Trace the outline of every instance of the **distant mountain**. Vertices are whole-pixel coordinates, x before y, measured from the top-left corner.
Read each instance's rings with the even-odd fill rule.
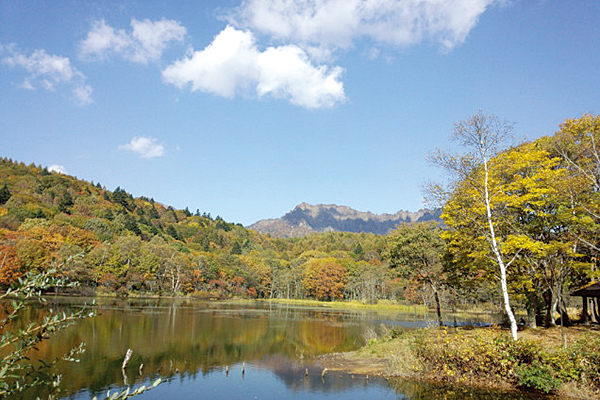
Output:
[[[358,233],[362,232],[380,234],[386,234],[400,224],[407,223],[431,221],[440,221],[441,210],[435,210],[423,209],[416,212],[399,211],[394,214],[378,214],[358,211],[346,206],[330,205],[313,205],[302,203],[280,218],[260,220],[247,228],[276,237],[299,237],[314,233],[333,231],[353,232]]]

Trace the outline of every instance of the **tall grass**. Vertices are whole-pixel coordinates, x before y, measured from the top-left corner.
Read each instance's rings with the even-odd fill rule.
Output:
[[[405,305],[383,300],[379,300],[377,304],[367,304],[355,301],[334,301],[330,302],[305,299],[265,299],[264,301],[277,303],[303,306],[320,307],[335,309],[356,309],[365,310],[388,311],[402,313],[421,314],[427,314],[429,311],[427,307],[422,305]]]

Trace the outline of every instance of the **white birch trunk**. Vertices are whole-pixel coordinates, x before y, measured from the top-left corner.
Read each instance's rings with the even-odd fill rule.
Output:
[[[500,252],[496,239],[495,231],[492,219],[491,209],[489,197],[488,182],[488,176],[489,174],[487,161],[484,155],[483,160],[485,172],[485,178],[484,187],[485,201],[488,224],[490,232],[490,239],[492,250],[496,258],[500,268],[500,274],[503,299],[505,310],[509,318],[512,338],[516,341],[518,339],[517,328],[517,323],[511,308],[507,285],[506,265]]]

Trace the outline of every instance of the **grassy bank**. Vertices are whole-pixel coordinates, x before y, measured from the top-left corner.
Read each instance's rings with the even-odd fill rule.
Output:
[[[327,356],[322,360],[324,365],[331,369],[345,369],[356,373],[373,374],[434,381],[456,385],[506,389],[514,389],[556,394],[564,398],[600,399],[600,330],[585,327],[542,329],[528,330],[520,333],[520,340],[513,342],[508,333],[496,327],[469,329],[425,329],[414,331],[392,331],[388,336],[375,340],[356,352]],[[566,336],[567,346],[563,347],[563,332]]]
[[[261,301],[271,302],[283,304],[287,304],[299,306],[322,307],[336,309],[356,309],[367,310],[388,311],[402,313],[409,313],[424,314],[428,313],[428,307],[421,305],[403,305],[388,301],[379,300],[377,304],[366,304],[361,302],[351,301],[336,301],[328,302],[315,300],[301,299],[266,299]]]

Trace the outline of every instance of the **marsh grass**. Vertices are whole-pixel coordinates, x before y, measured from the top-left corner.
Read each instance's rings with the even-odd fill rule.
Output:
[[[391,301],[379,300],[377,304],[369,304],[353,301],[335,301],[329,302],[305,299],[266,299],[262,301],[300,306],[321,307],[325,308],[338,309],[374,310],[379,311],[385,311],[401,313],[423,315],[428,313],[429,311],[427,307],[422,305],[404,305],[392,302]]]

